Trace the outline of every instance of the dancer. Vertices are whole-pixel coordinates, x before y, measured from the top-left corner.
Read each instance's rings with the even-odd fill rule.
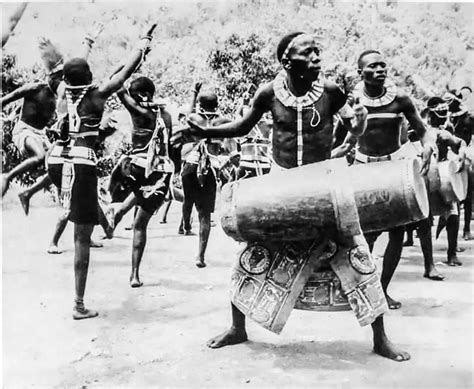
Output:
[[[124,83],[137,67],[150,45],[155,24],[150,28],[137,49],[123,68],[112,78],[100,85],[92,83],[92,75],[87,61],[81,58],[73,58],[64,64],[65,93],[67,102],[67,117],[61,129],[61,141],[54,146],[48,159],[48,172],[52,181],[60,190],[61,203],[66,209],[70,209],[70,220],[74,222],[74,232],[75,254],[74,262],[75,278],[75,304],[73,310],[73,318],[77,320],[96,317],[99,312],[85,308],[84,295],[86,285],[90,253],[90,239],[93,228],[98,222],[98,206],[96,160],[94,148],[98,133],[98,129],[104,110],[106,100],[114,93],[122,87]]]
[[[119,163],[122,174],[122,181],[133,193],[136,199],[137,209],[133,224],[132,267],[129,281],[132,288],[140,287],[144,284],[140,280],[139,270],[146,243],[148,222],[161,206],[169,189],[169,184],[174,167],[168,156],[169,142],[172,131],[172,125],[170,113],[153,103],[153,97],[155,93],[155,87],[152,81],[146,77],[139,77],[131,82],[127,93],[124,87],[117,93],[122,103],[129,112],[132,120],[132,150],[131,155],[123,158]],[[115,218],[115,226],[120,218]]]

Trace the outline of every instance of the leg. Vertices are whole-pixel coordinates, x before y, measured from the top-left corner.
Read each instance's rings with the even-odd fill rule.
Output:
[[[459,228],[459,215],[450,215],[447,220],[446,225],[448,239],[447,262],[449,266],[462,265],[462,262],[458,260],[457,255],[457,240]]]
[[[104,232],[107,239],[111,239],[113,236],[114,226],[110,224],[100,204],[98,204],[98,211],[99,223],[101,226]],[[95,246],[96,243],[94,241],[94,245],[91,247],[103,247],[101,243],[100,246]]]
[[[164,224],[168,223],[167,222],[167,217],[169,210],[171,206],[172,200],[170,199],[167,203],[165,207],[161,222],[159,223]]]
[[[69,216],[69,211],[65,211],[58,219],[52,240],[49,247],[47,251],[50,254],[59,254],[63,253],[59,250],[58,246],[59,240],[63,233],[67,225],[68,220]]]
[[[210,220],[210,216],[211,216],[209,212],[205,212],[199,211],[199,222],[200,226],[199,235],[199,250],[198,255],[196,259],[196,266],[201,268],[206,266],[205,261],[205,253],[210,233],[211,224]]]
[[[90,318],[98,316],[98,312],[84,308],[84,296],[87,278],[90,255],[90,239],[93,229],[93,224],[79,224],[75,223],[74,234],[75,253],[74,260],[75,284],[76,297],[75,302],[75,306],[73,312],[73,318],[77,320]]]
[[[230,329],[226,331],[222,334],[212,339],[207,342],[207,346],[211,348],[218,348],[229,345],[238,344],[247,341],[247,335],[245,327],[245,315],[231,302],[232,318],[232,325]]]
[[[29,205],[31,197],[38,192],[43,189],[47,188],[52,184],[51,180],[47,174],[46,174],[40,177],[36,183],[18,195],[21,204],[26,215],[30,214],[29,213]]]
[[[146,230],[150,219],[153,213],[149,213],[139,206],[134,222],[133,233],[132,260],[132,269],[130,277],[130,286],[133,288],[140,287],[144,284],[140,281],[139,274],[139,269],[145,247],[146,244],[147,232]]]
[[[414,245],[413,236],[413,232],[415,228],[416,227],[412,224],[405,226],[407,239],[406,240],[403,244],[404,247],[409,247]]]
[[[385,333],[384,326],[383,315],[379,315],[372,324],[373,336],[373,340],[374,346],[373,351],[378,354],[382,356],[399,362],[409,360],[411,356],[406,352],[397,349],[389,340]]]
[[[424,266],[425,268],[424,277],[433,280],[442,281],[444,278],[444,276],[438,272],[434,264],[433,257],[432,237],[431,232],[431,226],[429,218],[421,220],[418,224],[418,235],[424,259]]]
[[[119,209],[115,212],[114,219],[114,228],[116,227],[125,215],[126,214],[136,205],[136,201],[137,201],[135,196],[132,192],[121,204]]]
[[[191,216],[194,203],[192,200],[186,199],[186,196],[185,196],[182,207],[182,221],[178,233],[182,234],[185,232],[191,232],[192,228],[191,223]]]
[[[404,227],[397,227],[389,231],[389,240],[384,254],[382,275],[381,276],[381,281],[382,287],[386,296],[388,305],[390,309],[398,309],[401,307],[401,303],[394,300],[387,294],[387,289],[400,260],[403,246]]]
[[[39,166],[44,162],[45,156],[45,151],[41,142],[36,139],[32,137],[27,137],[25,141],[25,148],[30,156],[29,158],[19,164],[9,172],[2,175],[2,198],[8,189],[9,185],[13,179],[21,174]]]
[[[466,198],[464,201],[464,221],[463,236],[464,240],[470,240],[474,239],[474,238],[471,234],[470,230],[470,226],[472,211],[473,184],[474,185],[469,175],[468,188],[468,190]]]
[[[178,231],[179,234],[183,234],[185,232],[191,232],[192,226],[191,221],[191,217],[193,206],[195,203],[195,199],[199,196],[199,192],[200,185],[197,180],[197,177],[195,172],[191,170],[191,171],[186,174],[183,174],[182,177],[183,195],[184,195],[182,207],[182,222]],[[185,167],[189,166],[186,163]]]
[[[435,236],[437,240],[442,231],[446,226],[446,218],[442,215],[441,215],[438,220],[438,223]]]

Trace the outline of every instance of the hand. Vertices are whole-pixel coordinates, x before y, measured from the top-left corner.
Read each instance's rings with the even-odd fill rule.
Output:
[[[157,23],[153,23],[150,28],[145,33],[143,37],[151,40],[153,36],[153,33],[156,27],[157,27]]]
[[[188,119],[188,123],[190,128],[190,133],[197,136],[204,138],[205,129],[200,126],[196,123],[194,122],[190,119]]]
[[[95,41],[100,34],[103,30],[104,28],[104,24],[100,22],[95,22],[92,27],[91,31],[90,31],[85,35],[93,41]]]
[[[421,154],[422,164],[420,171],[421,175],[425,176],[428,172],[430,167],[431,157],[434,154],[438,151],[434,149],[432,145],[428,145],[423,147]]]
[[[356,125],[361,123],[365,121],[367,119],[368,111],[365,106],[360,103],[360,99],[356,96],[354,103],[353,109],[356,121]]]
[[[51,45],[52,44],[50,40],[47,38],[43,36],[42,36],[38,38],[38,46],[40,50],[41,50]]]
[[[194,92],[197,94],[199,94],[200,91],[203,83],[200,81],[199,81],[195,83],[194,88]]]

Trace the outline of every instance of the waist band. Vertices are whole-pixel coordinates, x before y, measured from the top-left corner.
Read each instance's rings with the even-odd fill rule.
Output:
[[[90,165],[95,166],[97,161],[95,153],[93,149],[87,147],[81,146],[77,146],[67,147],[63,146],[55,145],[52,150],[50,155],[48,159],[48,164],[55,164],[62,163],[67,160],[68,161],[72,161],[73,163]]]
[[[398,160],[408,158],[416,158],[416,152],[414,148],[411,144],[411,142],[406,142],[397,150],[392,153],[386,155],[378,156],[370,156],[363,153],[356,149],[355,154],[355,158],[358,162],[365,163],[378,162],[392,160]]]

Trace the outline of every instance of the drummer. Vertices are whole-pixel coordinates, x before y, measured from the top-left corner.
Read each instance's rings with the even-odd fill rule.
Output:
[[[367,110],[361,105],[354,106],[354,111],[346,105],[346,96],[334,83],[323,80],[320,76],[321,67],[320,48],[314,35],[298,32],[287,35],[281,39],[277,49],[277,57],[283,67],[274,80],[260,87],[257,91],[249,111],[242,117],[232,122],[212,128],[203,128],[190,120],[190,124],[197,134],[203,137],[235,137],[247,135],[266,111],[271,111],[273,118],[272,156],[275,168],[288,169],[325,160],[330,158],[333,139],[333,116],[339,112],[349,130],[357,137],[365,131]],[[208,347],[215,348],[247,341],[245,315],[232,303],[232,325],[230,329],[208,342]],[[372,323],[374,338],[374,352],[391,359],[399,361],[409,360],[409,354],[396,348],[388,339],[384,330],[383,315],[379,315]]]
[[[412,158],[416,155],[410,142],[401,145],[401,134],[403,118],[407,119],[411,127],[417,134],[423,146],[421,154],[422,161],[421,172],[425,176],[429,169],[431,155],[437,150],[434,138],[427,130],[411,99],[387,79],[387,63],[381,52],[374,50],[363,51],[358,60],[358,71],[362,79],[355,87],[353,93],[369,111],[367,118],[367,128],[364,134],[357,138],[350,134],[344,144],[337,150],[333,151],[333,157],[341,156],[349,151],[352,146],[357,143],[355,157],[356,163],[367,163],[408,158]],[[400,309],[401,303],[388,296],[387,288],[399,263],[403,246],[404,226],[400,226],[389,230],[389,240],[384,254],[383,267],[381,281],[387,300],[390,309]],[[433,263],[425,272],[425,276],[429,278],[441,277]],[[365,235],[371,250],[376,240],[382,231]],[[423,223],[429,223],[428,218]]]

